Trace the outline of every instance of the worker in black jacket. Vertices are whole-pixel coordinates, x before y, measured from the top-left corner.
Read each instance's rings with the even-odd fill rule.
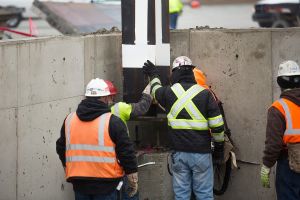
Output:
[[[129,184],[128,190],[129,196],[134,196],[137,191],[138,178],[137,169],[137,163],[133,144],[130,140],[128,135],[126,126],[121,119],[110,113],[109,105],[113,103],[113,98],[116,93],[116,89],[111,82],[97,78],[90,81],[86,89],[86,97],[78,106],[76,112],[69,114],[64,121],[61,130],[61,135],[56,144],[56,150],[65,169],[67,181],[72,183],[76,200],[86,199],[93,200],[117,200],[117,188],[121,188],[120,182],[125,174],[127,177]]]
[[[213,200],[213,177],[212,152],[212,147],[211,142],[214,141],[214,158],[216,162],[222,162],[224,157],[223,153],[224,149],[224,123],[217,104],[212,94],[206,89],[196,83],[193,72],[194,67],[190,59],[184,56],[180,56],[174,60],[172,68],[171,81],[172,86],[168,86],[162,87],[159,76],[157,67],[149,61],[144,64],[143,69],[144,73],[150,77],[151,93],[154,99],[166,110],[167,114],[169,129],[169,134],[171,142],[171,148],[175,151],[172,155],[173,165],[172,164],[173,178],[173,188],[175,195],[175,200],[185,200],[190,199],[192,189],[197,199]]]

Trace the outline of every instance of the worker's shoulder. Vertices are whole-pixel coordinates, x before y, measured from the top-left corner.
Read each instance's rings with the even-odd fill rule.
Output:
[[[281,104],[279,100],[279,99],[275,101],[274,101],[270,107],[269,108],[269,113],[276,112],[275,110],[277,110],[284,114],[284,112],[285,114],[284,109]]]
[[[131,104],[124,102],[118,102],[114,105],[116,105],[120,107],[124,107],[131,106]]]

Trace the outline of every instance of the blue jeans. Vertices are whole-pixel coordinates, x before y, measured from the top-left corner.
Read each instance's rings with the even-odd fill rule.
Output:
[[[289,161],[286,159],[281,159],[277,161],[276,176],[276,180],[275,182],[276,186],[277,200],[299,200],[300,198],[300,173],[297,173],[293,171],[289,168]]]
[[[103,194],[92,195],[84,194],[79,192],[75,192],[75,200],[117,200],[117,191],[115,191],[109,194],[101,195]]]
[[[175,195],[175,200],[190,200],[192,188],[197,200],[213,200],[213,171],[212,156],[210,153],[204,154],[198,153],[176,152],[172,156],[173,165],[172,163],[173,178],[173,188]]]
[[[174,13],[170,14],[170,29],[176,29],[177,25],[177,21],[179,14],[180,13]]]
[[[137,195],[136,193],[133,197],[129,197],[127,192],[126,190],[128,187],[128,180],[126,176],[124,176],[123,181],[123,183],[121,195],[122,198],[120,199],[125,200],[139,200],[139,194],[137,191]]]

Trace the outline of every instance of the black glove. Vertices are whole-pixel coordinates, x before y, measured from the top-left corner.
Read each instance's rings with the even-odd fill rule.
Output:
[[[143,66],[143,70],[144,74],[145,74],[150,77],[159,76],[158,68],[150,61],[148,59],[147,62],[145,62]]]
[[[216,164],[223,164],[224,162],[224,142],[214,142],[213,160],[213,163]]]

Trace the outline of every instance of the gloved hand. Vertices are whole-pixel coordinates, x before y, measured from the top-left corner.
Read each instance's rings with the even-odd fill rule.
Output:
[[[270,168],[269,168],[264,165],[262,165],[261,170],[261,182],[263,187],[266,188],[270,188]]]
[[[137,193],[138,189],[138,174],[136,171],[135,173],[129,174],[127,176],[128,181],[128,185],[127,192],[129,197],[132,197]]]
[[[224,142],[214,142],[213,160],[213,163],[216,164],[223,164],[224,162]]]
[[[144,74],[145,74],[150,77],[159,76],[158,68],[150,61],[148,59],[147,62],[145,62],[143,66],[143,70]]]

